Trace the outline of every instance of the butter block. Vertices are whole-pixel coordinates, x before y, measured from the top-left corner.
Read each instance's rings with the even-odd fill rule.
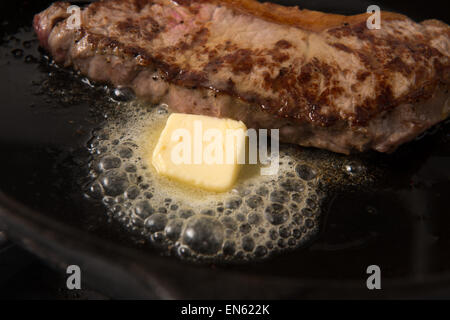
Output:
[[[173,113],[169,117],[153,152],[152,163],[159,174],[194,187],[217,192],[229,190],[235,182],[238,176],[240,168],[245,161],[245,145],[247,128],[243,122],[230,119],[222,119],[208,116]]]

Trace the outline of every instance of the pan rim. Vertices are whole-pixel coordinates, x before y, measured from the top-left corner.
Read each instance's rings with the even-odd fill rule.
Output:
[[[108,272],[112,275],[117,274],[128,279],[128,284],[120,280],[123,291],[129,292],[125,296],[115,288],[106,288],[107,293],[116,298],[129,297],[129,293],[137,298],[167,299],[186,298],[177,294],[177,289],[162,271],[169,267],[181,275],[180,271],[197,273],[202,272],[205,278],[215,278],[217,282],[217,272],[198,265],[187,264],[175,259],[171,259],[155,254],[151,258],[148,256],[142,257],[142,252],[132,248],[128,248],[120,244],[113,244],[109,241],[89,232],[65,225],[13,199],[0,190],[0,220],[8,236],[22,247],[50,263],[52,267],[62,270],[69,264],[70,254],[87,266],[91,265],[98,272],[109,266],[109,270],[103,270],[103,276]],[[256,280],[257,284],[261,286],[261,278],[269,283],[277,283],[279,287],[288,286],[302,290],[345,290],[354,291],[355,298],[362,290],[369,291],[362,286],[362,282],[351,279],[345,280],[312,278],[306,279],[299,278],[261,275],[254,277],[240,271],[221,269],[218,276],[234,280],[238,284],[244,282],[251,284]],[[432,291],[450,287],[450,271],[439,275],[425,275],[419,278],[406,277],[383,280],[383,286],[390,288],[384,292],[390,296],[398,294],[402,296],[413,288]],[[89,277],[88,284],[95,284],[94,277]],[[135,277],[130,277],[130,272],[135,273]],[[94,264],[88,261],[94,259]],[[153,265],[153,270],[148,268]]]

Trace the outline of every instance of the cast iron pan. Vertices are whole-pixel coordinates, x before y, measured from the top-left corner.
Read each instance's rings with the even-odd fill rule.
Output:
[[[450,217],[448,213],[448,202],[450,194],[450,126],[448,122],[435,127],[424,137],[402,147],[392,155],[366,154],[361,159],[383,169],[383,178],[370,188],[349,187],[334,191],[324,209],[320,233],[308,246],[261,262],[225,265],[187,263],[173,257],[165,257],[147,246],[141,245],[119,226],[108,220],[104,208],[84,199],[80,179],[87,174],[84,160],[89,156],[86,145],[92,131],[102,124],[103,110],[94,109],[92,101],[108,100],[107,92],[96,88],[90,88],[68,72],[52,66],[45,58],[45,53],[39,50],[31,25],[33,15],[48,6],[51,1],[17,1],[6,4],[2,1],[1,17],[0,76],[0,229],[6,230],[9,237],[54,266],[63,269],[72,264],[81,266],[83,282],[109,296],[120,298],[308,298],[441,297],[450,297]],[[437,18],[449,23],[447,13],[438,1],[414,5],[405,1],[387,4],[378,0],[381,9],[401,12],[419,21],[428,18]],[[351,14],[363,12],[372,1],[294,1],[278,1],[286,5],[298,4],[306,8],[338,13]],[[366,267],[372,264],[379,265],[382,272],[382,290],[370,291],[366,288]]]

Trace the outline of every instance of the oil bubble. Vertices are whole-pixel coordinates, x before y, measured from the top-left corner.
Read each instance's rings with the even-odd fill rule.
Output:
[[[122,147],[119,148],[118,152],[121,158],[131,158],[133,154],[133,152],[131,148],[122,146]]]
[[[22,49],[15,49],[11,51],[12,55],[16,58],[21,58],[23,56],[24,52]]]
[[[273,191],[270,195],[270,200],[274,202],[283,203],[288,202],[289,200],[289,195],[286,191],[282,190],[275,190],[277,191]]]
[[[91,197],[98,199],[101,199],[104,193],[103,188],[99,182],[95,182],[91,184],[89,188],[88,193]]]
[[[100,171],[105,171],[116,168],[119,168],[121,164],[121,162],[120,158],[112,156],[105,156],[105,157],[101,159],[98,166]]]
[[[254,196],[250,196],[247,200],[246,198],[246,203],[250,208],[254,209],[262,205],[263,203],[263,201],[261,197],[256,195],[252,195]]]
[[[121,194],[125,191],[128,186],[128,179],[126,174],[122,172],[118,171],[109,171],[102,175],[101,180],[102,185],[105,191],[105,194],[111,196],[116,196]]]
[[[136,199],[139,194],[139,188],[137,186],[133,185],[134,186],[131,186],[126,190],[125,195],[126,198],[131,200]]]
[[[135,99],[135,95],[132,89],[128,88],[129,87],[125,87],[123,88],[117,88],[113,90],[112,94],[112,98],[117,101],[123,102],[128,101]]]
[[[265,210],[265,216],[268,221],[272,224],[275,225],[279,225],[287,221],[289,217],[289,213],[286,208],[282,205],[278,203],[271,203]]]
[[[167,223],[167,217],[163,214],[159,213],[151,215],[149,218],[147,218],[145,222],[145,226],[150,232],[154,232],[164,230],[165,227]]]
[[[295,170],[299,177],[304,180],[307,181],[314,179],[316,176],[317,175],[314,169],[304,164],[302,164],[296,166]]]
[[[167,224],[165,228],[165,233],[168,239],[174,241],[178,240],[181,234],[182,229],[183,225],[183,220],[181,219],[171,219]]]
[[[187,245],[194,251],[203,254],[213,254],[217,252],[221,247],[224,237],[223,226],[217,221],[211,218],[207,217],[201,217],[199,218],[195,218],[189,221],[188,222],[183,234],[183,242]]]
[[[150,205],[148,201],[144,200],[142,200],[137,203],[135,207],[134,213],[143,219],[147,218],[149,216],[155,212],[154,208]]]
[[[251,252],[254,248],[255,244],[253,238],[249,236],[247,236],[243,238],[242,243],[242,248],[246,251]]]

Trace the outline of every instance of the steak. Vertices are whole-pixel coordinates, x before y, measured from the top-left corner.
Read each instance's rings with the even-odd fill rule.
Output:
[[[56,2],[34,18],[34,26],[41,45],[48,50],[58,64],[78,70],[92,80],[133,89],[137,96],[152,103],[166,103],[173,111],[232,118],[243,121],[250,128],[280,129],[280,141],[345,153],[372,149],[382,152],[392,152],[401,144],[412,139],[428,128],[447,118],[450,113],[449,93],[450,75],[450,26],[437,20],[428,20],[418,23],[398,13],[381,12],[381,29],[368,29],[365,23],[370,14],[348,16],[329,14],[249,0],[105,0],[90,4],[81,11],[81,26],[74,29],[70,23],[69,3]]]

